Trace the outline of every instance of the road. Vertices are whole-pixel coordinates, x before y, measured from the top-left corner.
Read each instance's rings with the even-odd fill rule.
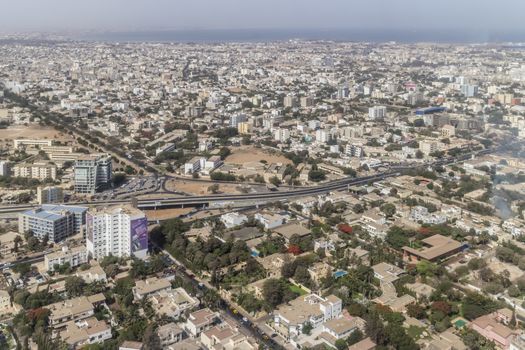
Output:
[[[261,329],[258,324],[249,320],[245,321],[242,314],[237,311],[234,306],[230,304],[228,300],[225,299],[218,294],[221,302],[217,303],[222,312],[222,317],[226,319],[234,320],[238,327],[240,332],[247,336],[257,340],[259,344],[263,344],[270,349],[282,349],[283,347],[276,342],[273,338],[265,336],[266,334],[265,330]],[[167,251],[155,245],[155,247],[171,260],[174,264],[178,266],[177,273],[188,281],[190,281],[196,290],[200,290],[204,292],[207,290],[213,290],[218,291],[211,284],[195,275]],[[236,310],[235,314],[232,310]]]
[[[385,178],[397,176],[403,171],[418,168],[440,166],[452,164],[466,160],[470,158],[474,155],[484,155],[496,151],[498,148],[473,152],[456,157],[452,157],[429,163],[417,164],[402,164],[391,167],[389,171],[369,176],[354,178],[349,177],[322,184],[317,186],[307,187],[285,191],[278,191],[265,193],[229,195],[228,194],[178,197],[170,197],[169,194],[163,195],[159,193],[159,197],[137,201],[138,208],[144,210],[153,210],[172,207],[197,206],[209,206],[211,202],[220,204],[224,207],[231,205],[235,202],[246,202],[259,203],[286,200],[292,198],[306,196],[323,194],[334,191],[343,190],[351,186],[384,180]],[[66,203],[70,205],[116,205],[129,203],[131,199],[108,199],[94,201],[72,202]],[[37,205],[12,205],[7,207],[0,207],[0,214],[9,213],[15,213],[34,208]]]

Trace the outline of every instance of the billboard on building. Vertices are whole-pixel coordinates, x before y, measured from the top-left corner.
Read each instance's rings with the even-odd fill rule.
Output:
[[[146,217],[131,220],[130,226],[131,232],[130,231],[131,237],[131,249],[132,253],[148,249],[148,222]]]

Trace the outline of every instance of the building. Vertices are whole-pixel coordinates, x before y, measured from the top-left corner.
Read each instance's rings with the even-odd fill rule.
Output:
[[[347,144],[345,147],[345,154],[352,157],[357,157],[359,158],[363,156],[364,154],[364,152],[363,147],[356,145],[351,144]]]
[[[421,241],[424,246],[422,249],[415,249],[407,246],[403,247],[403,257],[405,261],[416,262],[423,260],[434,262],[451,256],[461,251],[463,245],[459,242],[451,238],[436,234]]]
[[[184,172],[185,174],[189,174],[198,173],[205,165],[205,158],[199,157],[196,156],[184,164]]]
[[[285,142],[289,140],[290,138],[290,130],[288,129],[279,128],[274,131],[274,140],[281,142]]]
[[[94,316],[77,321],[70,321],[65,324],[65,330],[60,332],[61,339],[69,345],[69,347],[77,349],[90,344],[102,343],[107,340],[112,338],[112,328],[104,321],[99,321]]]
[[[53,186],[49,186],[45,187],[39,186],[37,189],[37,200],[40,205],[44,204],[55,203],[62,203],[64,199],[63,193],[63,189],[61,187]]]
[[[161,290],[149,295],[148,298],[157,315],[169,317],[173,319],[177,319],[186,313],[185,312],[196,308],[199,304],[199,300],[192,297],[182,288],[178,288],[174,289],[167,289]]]
[[[230,117],[230,127],[234,128],[238,128],[238,126],[240,123],[248,121],[247,120],[247,116],[244,114],[235,114]]]
[[[142,300],[142,299],[146,298],[152,294],[162,291],[166,291],[171,289],[171,284],[169,280],[155,277],[152,277],[145,280],[137,280],[135,285],[132,289],[134,297],[138,300]]]
[[[105,303],[105,298],[103,294],[98,294],[87,297],[83,296],[58,302],[45,307],[50,311],[49,324],[52,328],[58,328],[63,327],[67,322],[82,320],[94,316],[95,307]]]
[[[171,322],[164,325],[158,327],[157,332],[158,337],[159,337],[162,348],[165,349],[169,347],[170,345],[178,343],[183,340],[184,331],[178,326],[173,322]]]
[[[377,120],[384,119],[386,116],[387,112],[387,108],[384,106],[373,106],[375,107],[370,107],[368,111],[368,118],[371,120]]]
[[[309,294],[295,299],[286,304],[279,306],[274,312],[274,329],[281,334],[287,339],[293,338],[301,334],[304,326],[309,323],[313,329],[320,327],[329,320],[339,318],[342,312],[342,300],[332,294],[325,298],[319,296],[315,294]]]
[[[19,225],[18,232],[22,234],[26,232],[30,232],[36,237],[41,240],[47,236],[50,242],[58,242],[72,235],[83,232],[84,225],[86,222],[86,216],[87,208],[74,206],[58,205],[44,204],[39,208],[29,210],[19,214]]]
[[[89,155],[78,158],[75,162],[74,168],[75,190],[76,193],[85,194],[93,194],[110,186],[112,178],[112,163],[111,156],[102,154],[97,155]]]
[[[9,176],[10,174],[10,163],[7,161],[2,160],[1,162],[0,160],[0,176]]]
[[[284,97],[284,99],[283,104],[285,108],[293,108],[298,107],[299,103],[299,102],[297,97],[292,95],[288,95]]]
[[[423,141],[419,142],[419,150],[424,154],[428,156],[429,155],[439,150],[438,145],[438,143],[434,141]]]
[[[86,222],[87,242],[86,242],[88,251],[94,259],[99,259],[111,254],[118,257],[134,256],[142,259],[147,256],[148,244],[148,222],[145,213],[128,205],[99,209],[92,209],[87,214]]]
[[[251,132],[252,126],[249,122],[241,122],[237,124],[238,133],[241,134],[248,134]]]
[[[220,322],[219,314],[210,310],[209,308],[206,308],[190,313],[184,326],[186,330],[191,336],[196,337],[200,336],[201,333],[211,328],[216,324]]]
[[[302,96],[300,99],[300,105],[303,109],[304,108],[310,107],[314,105],[314,98],[310,96]]]
[[[259,222],[263,225],[265,229],[272,229],[277,227],[283,224],[283,218],[282,216],[277,214],[261,213],[256,213],[254,216],[255,220]]]
[[[84,264],[88,263],[88,252],[86,247],[80,246],[72,248],[68,248],[67,246],[63,246],[61,250],[51,253],[44,255],[44,264],[46,271],[54,271],[55,266],[59,266],[68,263],[70,267],[75,267]]]
[[[220,219],[223,224],[224,224],[227,229],[232,228],[241,225],[246,222],[248,221],[248,217],[246,215],[237,213],[235,212],[232,212],[221,215]]]
[[[444,137],[448,138],[454,136],[455,136],[455,127],[452,125],[444,125],[441,129],[441,136]]]
[[[49,140],[43,139],[44,140],[28,139],[15,139],[14,142],[14,149],[20,149],[25,148],[28,146],[38,147],[45,146],[53,146],[53,140]]]
[[[49,179],[55,180],[57,173],[57,165],[50,163],[35,163],[31,164],[25,163],[21,163],[23,164],[18,164],[13,167],[13,176],[16,177],[29,178],[36,179],[42,181]]]
[[[2,314],[6,314],[11,308],[11,298],[9,294],[6,290],[0,290],[0,312],[2,312]]]
[[[499,347],[507,350],[510,346],[512,341],[517,333],[497,320],[494,314],[489,314],[477,318],[472,321],[469,325],[469,327],[478,332],[482,336],[488,340],[493,342]]]
[[[331,141],[332,139],[332,134],[328,131],[320,129],[316,131],[316,141],[320,143],[327,143]]]
[[[461,85],[460,89],[462,94],[466,97],[473,97],[477,95],[478,93],[478,87],[477,85],[463,84],[465,85]]]

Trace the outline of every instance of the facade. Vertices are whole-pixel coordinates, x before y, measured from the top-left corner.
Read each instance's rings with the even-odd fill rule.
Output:
[[[439,150],[438,145],[438,143],[434,141],[421,141],[419,144],[419,148],[422,153],[426,155],[429,155]]]
[[[72,235],[83,232],[83,228],[86,221],[86,216],[87,208],[83,207],[59,205],[54,205],[46,204],[37,209],[33,209],[19,214],[19,227],[18,232],[22,234],[26,232],[30,232],[36,237],[41,240],[48,235],[48,239],[53,242],[58,242]]]
[[[90,317],[76,322],[71,321],[65,324],[66,329],[60,333],[61,338],[72,348],[76,349],[91,344],[101,343],[112,338],[111,326],[104,321],[99,321],[94,317]]]
[[[184,173],[187,174],[191,174],[199,172],[204,166],[205,164],[205,158],[199,157],[193,157],[192,159],[185,163],[184,168]]]
[[[246,115],[244,114],[235,114],[230,117],[230,127],[237,128],[239,124],[246,121],[247,119]]]
[[[31,146],[35,147],[38,146],[38,147],[45,146],[49,146],[47,147],[53,146],[53,140],[49,140],[27,139],[15,139],[14,142],[14,148],[17,149],[26,148],[24,147]]]
[[[252,126],[249,122],[239,122],[237,126],[239,135],[240,134],[248,134],[251,132]]]
[[[169,323],[161,326],[157,330],[157,334],[160,340],[162,348],[166,348],[171,345],[182,341],[184,332],[181,328],[177,326],[173,321]]]
[[[59,203],[63,202],[64,198],[63,193],[63,189],[59,187],[53,186],[43,187],[39,186],[37,189],[37,200],[40,205],[42,204],[55,203]]]
[[[221,222],[224,224],[226,228],[232,228],[236,226],[242,225],[244,223],[248,221],[248,217],[245,215],[233,212],[232,213],[228,213],[224,214],[220,217]]]
[[[342,300],[332,294],[325,298],[319,296],[315,294],[310,294],[298,298],[280,307],[274,311],[274,326],[277,331],[282,334],[288,339],[294,338],[302,333],[302,329],[308,322],[315,329],[322,326],[326,322],[332,319],[339,318],[342,313]]]
[[[289,129],[285,129],[279,128],[280,129],[276,129],[274,133],[274,138],[276,141],[285,142],[289,140],[290,138],[290,131]]]
[[[387,109],[385,106],[377,106],[369,108],[368,117],[371,120],[383,119],[386,117]]]
[[[84,264],[88,262],[88,253],[86,248],[82,246],[76,247],[69,249],[66,245],[59,251],[44,255],[44,264],[46,271],[53,271],[55,265],[62,265],[68,263],[71,267],[75,267]]]
[[[208,330],[216,324],[220,322],[219,314],[210,310],[209,308],[205,308],[189,314],[188,318],[184,326],[186,330],[190,335],[194,337],[198,337],[204,331]]]
[[[7,161],[2,160],[1,162],[0,160],[0,176],[8,176],[10,175],[10,171],[9,162]]]
[[[76,160],[74,169],[75,185],[75,192],[82,194],[93,194],[107,187],[111,184],[112,176],[112,163],[111,156],[102,154],[98,155],[92,155],[81,157]]]
[[[116,206],[111,208],[97,209],[90,210],[87,214],[86,223],[87,240],[86,242],[88,251],[94,259],[100,259],[110,254],[119,257],[134,256],[143,259],[147,256],[148,242],[147,218],[143,212],[130,206]]]
[[[40,163],[28,164],[24,163],[22,164],[18,164],[13,167],[13,176],[16,177],[29,178],[36,179],[42,181],[48,179],[56,180],[57,169],[56,165],[49,163]]]

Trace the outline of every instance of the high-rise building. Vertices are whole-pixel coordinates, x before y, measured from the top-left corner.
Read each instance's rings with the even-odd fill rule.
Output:
[[[85,194],[93,194],[100,190],[101,190],[110,185],[112,177],[112,165],[111,156],[104,154],[97,155],[91,155],[82,157],[76,160],[74,172],[75,178],[75,192]]]
[[[295,96],[291,95],[287,95],[284,99],[283,104],[285,108],[294,108],[298,106],[298,98]]]
[[[10,175],[10,171],[9,162],[7,161],[2,160],[1,162],[0,160],[0,176],[8,176]]]
[[[384,119],[386,117],[387,109],[385,106],[377,106],[369,108],[369,119],[374,120],[380,119]]]
[[[320,129],[316,131],[316,141],[320,143],[327,143],[331,141],[332,139],[332,134],[328,131]]]
[[[276,129],[274,133],[274,139],[277,141],[285,142],[289,140],[290,138],[290,133],[289,129],[284,129],[278,128],[280,129]]]
[[[237,124],[238,133],[241,134],[248,134],[251,132],[252,126],[250,123],[246,122],[241,122]]]
[[[230,127],[232,127],[237,128],[239,124],[246,121],[247,119],[246,115],[244,114],[235,114],[230,117]]]
[[[478,86],[476,85],[464,84],[466,85],[461,85],[461,93],[466,97],[472,97],[478,94]]]
[[[303,109],[304,108],[310,107],[314,105],[314,99],[310,96],[302,96],[300,99],[300,105]]]
[[[28,232],[32,233],[36,237],[41,240],[47,236],[50,242],[58,242],[72,235],[83,232],[83,228],[86,221],[86,207],[59,205],[51,205],[43,205],[39,208],[30,210],[19,214],[19,226],[18,231],[22,234]]]
[[[59,203],[63,202],[64,197],[63,194],[63,189],[59,187],[55,186],[51,186],[45,187],[39,186],[37,189],[37,198],[38,204]]]
[[[88,251],[94,259],[99,259],[111,254],[118,257],[135,256],[142,259],[146,258],[148,247],[148,239],[147,218],[143,212],[131,206],[118,206],[114,207],[101,209],[91,209],[87,214],[86,222],[87,242],[87,247]]]

